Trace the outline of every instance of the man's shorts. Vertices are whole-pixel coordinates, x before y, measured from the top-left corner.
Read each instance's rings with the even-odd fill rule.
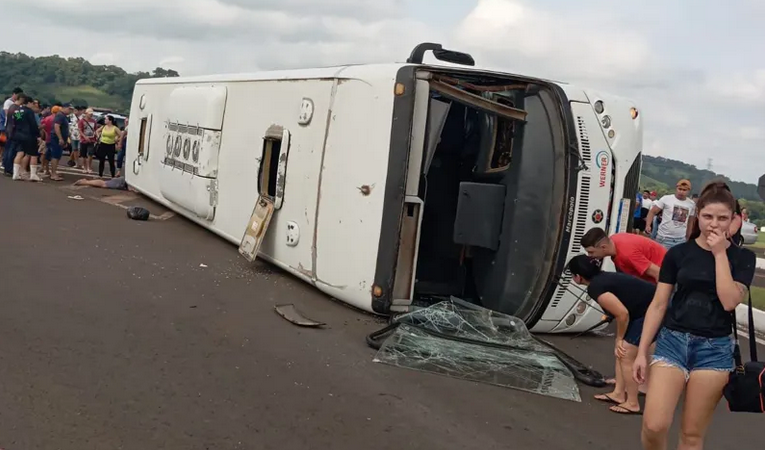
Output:
[[[634,228],[639,231],[644,231],[646,227],[646,222],[645,218],[634,218]]]
[[[71,143],[71,147],[72,151],[76,152],[80,150],[81,145],[79,140],[72,140]]]
[[[81,156],[84,157],[91,156],[91,157],[95,156],[95,144],[93,143],[81,143],[80,146]]]
[[[22,152],[26,155],[36,157],[39,155],[38,150],[38,143],[35,141],[24,141],[16,143],[15,149],[16,153]]]
[[[678,238],[674,238],[657,236],[656,240],[659,244],[663,246],[668,250],[675,246],[687,242],[685,237]]]
[[[60,160],[63,155],[63,148],[59,144],[58,140],[53,137],[48,145],[46,156],[47,160]]]
[[[687,380],[692,372],[696,370],[707,370],[727,372],[734,370],[734,358],[733,354],[735,342],[732,336],[713,338],[706,338],[687,333],[672,330],[662,327],[657,338],[656,347],[651,364],[675,367],[683,371]]]
[[[119,177],[110,179],[105,182],[106,188],[110,189],[123,190],[127,190],[128,186],[124,177]]]
[[[629,322],[627,330],[624,337],[624,341],[634,346],[639,346],[643,330],[644,321],[644,317],[639,318]]]

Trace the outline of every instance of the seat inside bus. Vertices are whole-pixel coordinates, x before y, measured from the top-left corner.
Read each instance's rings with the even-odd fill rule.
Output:
[[[423,171],[423,179],[420,191],[425,204],[423,213],[415,289],[415,302],[429,304],[445,296],[454,295],[480,305],[472,264],[474,257],[489,258],[498,247],[506,198],[504,180],[512,161],[513,143],[523,130],[519,122],[487,112],[458,101],[440,96],[437,92],[431,92],[431,104]],[[505,92],[501,95],[491,94],[491,101],[514,108],[523,101],[523,91],[516,95],[512,92]]]

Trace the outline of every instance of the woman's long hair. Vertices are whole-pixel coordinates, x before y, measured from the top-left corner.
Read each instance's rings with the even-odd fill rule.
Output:
[[[719,203],[723,204],[729,207],[733,214],[736,210],[736,200],[727,184],[722,181],[711,181],[703,188],[697,201],[695,206],[696,218],[693,222],[693,226],[689,241],[698,238],[701,234],[698,217],[700,210],[710,204]]]

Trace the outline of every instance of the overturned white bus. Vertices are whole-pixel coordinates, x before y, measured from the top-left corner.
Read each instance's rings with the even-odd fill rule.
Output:
[[[399,312],[452,295],[523,319],[534,332],[577,332],[599,322],[601,313],[581,302],[579,293],[567,290],[571,279],[562,273],[567,259],[582,251],[578,242],[587,229],[599,225],[612,233],[630,228],[641,165],[642,125],[636,107],[627,100],[551,81],[506,73],[423,64],[423,53],[432,50],[438,60],[473,66],[471,55],[442,49],[440,45],[424,43],[414,49],[407,63],[266,72],[249,74],[139,80],[133,95],[126,162],[127,181],[140,192],[236,244],[250,260],[257,255],[347,304],[382,315]]]

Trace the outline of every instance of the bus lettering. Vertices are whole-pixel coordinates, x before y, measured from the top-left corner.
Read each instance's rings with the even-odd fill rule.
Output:
[[[599,187],[605,187],[606,183],[607,173],[608,166],[610,162],[610,158],[607,151],[602,151],[597,154],[596,163],[599,169]]]

